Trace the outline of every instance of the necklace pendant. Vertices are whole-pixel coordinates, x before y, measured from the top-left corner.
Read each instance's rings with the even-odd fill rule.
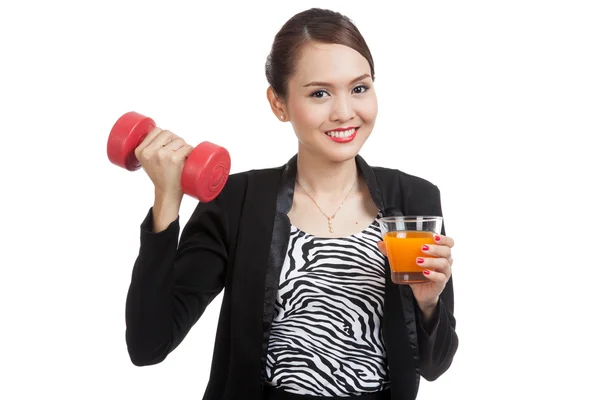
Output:
[[[328,219],[328,225],[329,231],[330,233],[334,233],[333,228],[331,222],[332,222],[331,220],[333,219],[329,218]]]

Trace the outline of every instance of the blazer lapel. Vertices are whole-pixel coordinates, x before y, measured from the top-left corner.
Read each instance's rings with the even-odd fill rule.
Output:
[[[292,207],[297,171],[297,155],[294,155],[283,168],[276,195],[275,215],[271,221],[272,225],[272,231],[270,247],[264,278],[265,289],[263,301],[262,334],[262,344],[260,360],[261,362],[261,389],[266,377],[266,361],[270,331],[275,312],[274,306],[278,292],[281,269],[284,262],[290,236],[291,223],[288,214]]]
[[[262,376],[264,369],[262,356],[266,347],[268,338],[265,331],[265,315],[272,317],[274,296],[277,290],[275,279],[277,273],[275,267],[285,252],[284,246],[285,241],[285,221],[278,211],[280,201],[278,191],[282,175],[280,170],[258,171],[249,175],[248,185],[240,227],[231,291],[231,358],[229,374],[231,380],[226,389],[225,399],[238,399],[259,400],[262,395]]]
[[[390,376],[392,383],[392,395],[397,392],[402,393],[404,388],[412,387],[416,395],[420,380],[418,342],[413,293],[409,285],[396,285],[391,280],[391,273],[389,263],[386,258],[386,280],[384,309],[383,333],[386,344]],[[399,216],[404,215],[402,200],[403,196],[400,180],[393,177],[391,171],[385,171],[386,176],[379,176],[366,162],[362,157],[357,156],[357,163],[369,188],[373,201],[382,212],[383,216]],[[414,369],[407,367],[407,362],[412,362]]]

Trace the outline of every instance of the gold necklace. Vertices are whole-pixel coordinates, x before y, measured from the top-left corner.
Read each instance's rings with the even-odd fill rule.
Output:
[[[327,217],[328,224],[328,228],[330,233],[334,233],[332,225],[332,221],[337,213],[341,208],[351,192],[357,181],[356,179],[355,181],[342,202],[337,209],[333,215],[329,216],[325,213],[323,211],[318,204],[314,199],[300,184],[296,179],[296,182],[300,188],[313,202],[326,219]]]

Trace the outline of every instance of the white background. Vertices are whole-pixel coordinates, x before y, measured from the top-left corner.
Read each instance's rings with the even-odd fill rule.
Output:
[[[595,1],[436,1],[388,3],[369,1],[220,2],[202,6],[200,1],[19,1],[0,5],[0,92],[2,237],[1,256],[0,399],[201,398],[208,378],[221,295],[174,353],[160,365],[140,368],[130,364],[125,345],[124,306],[131,270],[139,246],[139,225],[152,203],[153,187],[144,172],[129,173],[107,162],[106,142],[111,126],[125,111],[136,110],[195,144],[208,139],[229,149],[235,171],[282,165],[297,151],[291,125],[280,123],[268,108],[264,65],[274,34],[295,13],[314,6],[336,9],[354,19],[373,52],[380,112],[375,131],[361,153],[370,164],[396,168],[432,181],[440,187],[448,234],[454,238],[456,316],[460,346],[451,370],[433,383],[423,381],[418,399],[514,399],[547,398],[597,399],[598,347],[598,222],[598,137],[600,123],[600,12]],[[185,223],[195,204],[187,196],[180,215]]]

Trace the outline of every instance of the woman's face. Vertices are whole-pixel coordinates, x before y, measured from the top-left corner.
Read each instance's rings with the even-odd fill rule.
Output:
[[[359,53],[353,49],[344,45],[315,43],[310,42],[302,48],[295,73],[289,80],[288,89],[289,97],[283,106],[287,119],[291,122],[300,144],[300,150],[336,162],[345,161],[355,157],[371,133],[374,126],[378,110],[378,106],[368,61]]]

